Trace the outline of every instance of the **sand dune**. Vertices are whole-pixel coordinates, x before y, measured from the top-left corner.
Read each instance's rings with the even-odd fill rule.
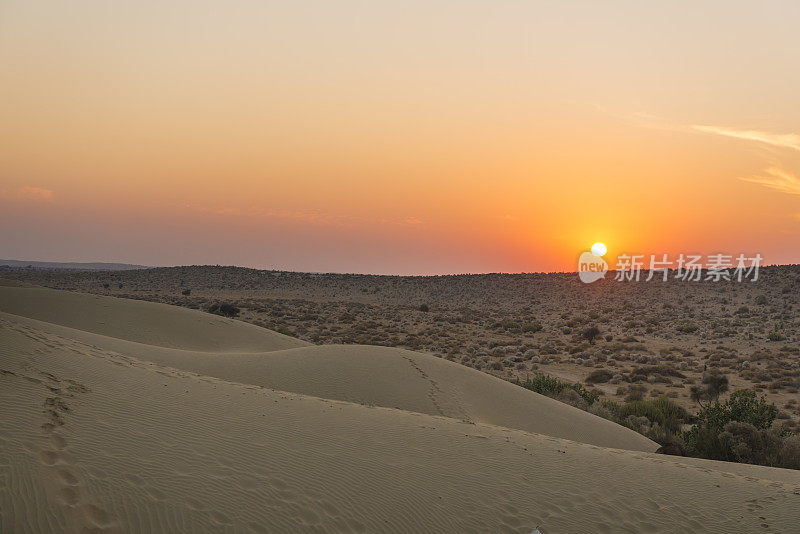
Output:
[[[0,287],[0,311],[25,311],[24,316],[76,328],[59,329],[50,324],[31,324],[36,327],[107,350],[133,356],[139,359],[230,381],[325,398],[399,409],[524,430],[601,446],[653,452],[658,446],[654,442],[631,430],[544,396],[536,394],[484,373],[428,355],[395,348],[368,346],[307,346],[277,351],[286,336],[238,322],[179,308],[123,299],[104,298],[98,302],[94,296],[50,290]],[[218,345],[233,346],[243,326],[261,352],[215,352]],[[176,332],[179,344],[193,343],[196,351],[166,349],[169,328]],[[221,339],[193,338],[192,333],[200,327],[208,334],[205,321],[213,321]],[[151,326],[141,332],[135,329],[137,312],[162,328],[158,332]],[[126,320],[125,340],[113,337],[120,329],[114,326],[120,320]],[[160,347],[132,340],[160,340]],[[67,306],[76,313],[68,315],[62,312]],[[175,318],[167,318],[171,311],[180,312]],[[90,332],[76,330],[81,326],[90,327]],[[29,300],[24,297],[26,291],[33,295]]]
[[[0,286],[0,310],[9,313],[125,340],[163,347],[204,351],[270,351],[310,345],[291,337],[246,323],[199,311],[142,301],[31,287],[6,286]]]
[[[175,340],[166,339],[170,331],[131,311],[127,301],[85,301],[71,313],[87,313],[83,318],[64,318],[28,305],[27,312],[67,326],[10,314],[24,306],[8,298],[7,287],[0,290],[0,323],[0,507],[0,532],[118,531],[333,532],[529,532],[538,524],[545,534],[564,532],[793,532],[800,517],[800,472],[666,457],[645,452],[608,448],[481,422],[481,417],[496,418],[501,407],[491,407],[495,394],[510,404],[509,413],[526,405],[492,382],[481,383],[471,372],[459,376],[456,365],[405,351],[375,351],[362,347],[312,347],[254,353],[232,351],[239,324],[220,323],[219,341],[191,337],[192,329],[206,328],[198,317],[165,317],[172,308],[161,306],[163,324],[183,324]],[[231,378],[217,377],[187,367],[187,361],[213,358],[208,346],[221,346],[217,374],[230,367]],[[369,395],[410,405],[402,409],[320,398],[323,393],[345,394],[349,388],[360,403]],[[310,396],[261,387],[260,381],[313,390]],[[293,357],[319,374],[315,381],[299,379]],[[107,327],[89,319],[128,316],[129,325]],[[63,293],[53,292],[39,300],[64,311],[70,307],[57,301]],[[269,345],[274,337],[249,332],[246,343]],[[152,330],[144,336],[137,327],[138,318]],[[164,347],[190,344],[196,352]],[[558,414],[572,425],[572,409]],[[552,406],[541,402],[538,411],[549,412]],[[92,326],[92,332],[75,329],[79,324]],[[538,402],[540,396],[515,388]],[[379,375],[376,360],[389,370]],[[127,334],[128,339],[113,338],[112,332]],[[432,382],[442,391],[431,394]]]

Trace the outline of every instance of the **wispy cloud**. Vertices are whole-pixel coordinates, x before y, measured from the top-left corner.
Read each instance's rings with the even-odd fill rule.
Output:
[[[741,130],[732,128],[706,125],[691,125],[692,129],[706,133],[765,144],[779,148],[800,151],[800,135],[792,133],[780,134],[758,130]],[[764,175],[745,177],[740,177],[741,180],[761,185],[780,192],[795,195],[800,195],[800,178],[776,166],[771,166],[764,171]]]
[[[757,130],[741,130],[724,127],[704,125],[692,125],[693,130],[734,138],[759,142],[779,147],[787,148],[800,151],[800,135],[791,133],[787,134],[779,134]]]
[[[416,217],[412,216],[408,216],[400,222],[404,225],[414,226],[418,225],[423,224],[422,220]]]
[[[772,167],[765,170],[766,176],[742,177],[741,180],[762,185],[778,191],[795,195],[800,195],[800,178],[790,173],[775,167]]]
[[[0,189],[0,200],[24,200],[44,202],[52,202],[54,199],[54,192],[51,190],[38,187],[25,186],[11,190]]]

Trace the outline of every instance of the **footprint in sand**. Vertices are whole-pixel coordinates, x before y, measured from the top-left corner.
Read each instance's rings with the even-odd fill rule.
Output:
[[[93,504],[86,504],[83,508],[83,512],[88,520],[96,526],[101,527],[109,526],[111,522],[109,516],[104,510]]]
[[[59,490],[59,498],[65,505],[72,506],[76,505],[79,499],[78,492],[74,488],[70,487],[64,487]]]
[[[66,447],[66,439],[61,436],[57,434],[52,434],[51,439],[52,444],[54,449],[59,450],[64,450]]]
[[[189,508],[196,511],[202,511],[206,510],[206,506],[202,503],[196,499],[192,498],[187,498],[186,503]]]
[[[64,468],[59,468],[57,471],[57,475],[62,482],[70,486],[74,486],[78,485],[78,479],[70,469]]]
[[[45,465],[52,466],[56,464],[59,460],[59,457],[57,453],[53,451],[42,451],[39,455],[40,459]]]
[[[218,511],[214,511],[210,514],[213,521],[219,524],[228,525],[232,524],[230,520],[226,515]]]

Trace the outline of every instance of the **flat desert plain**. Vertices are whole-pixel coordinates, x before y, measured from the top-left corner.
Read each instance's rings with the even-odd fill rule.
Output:
[[[280,333],[255,324],[141,298],[168,292],[156,285],[134,299],[45,288],[29,283],[38,276],[42,285],[82,287],[75,280],[91,280],[95,293],[129,290],[137,277],[166,276],[147,270],[115,273],[9,275],[0,290],[0,532],[531,532],[537,525],[543,534],[622,532],[796,532],[800,519],[800,475],[799,471],[654,454],[657,444],[625,427],[518,386],[425,346],[425,353],[398,346],[329,343],[298,332],[293,320]],[[370,307],[359,298],[249,296],[280,304],[294,319],[309,302]],[[546,325],[525,343],[543,345],[566,327],[546,322],[557,315],[532,303],[528,315]],[[428,302],[404,305],[408,331],[424,330],[413,314],[446,314],[427,293]],[[170,299],[212,298],[203,294],[230,290],[214,287],[187,287],[191,279],[168,289]],[[696,310],[695,322],[701,324],[702,348],[717,349],[711,321]],[[736,292],[723,294],[727,311],[742,306]],[[508,324],[501,335],[526,340],[525,334]],[[481,331],[477,326],[464,343],[481,346]],[[613,344],[585,347],[586,359]],[[658,357],[646,343],[642,355]],[[509,357],[489,354],[489,363]],[[678,338],[675,346],[695,345]]]

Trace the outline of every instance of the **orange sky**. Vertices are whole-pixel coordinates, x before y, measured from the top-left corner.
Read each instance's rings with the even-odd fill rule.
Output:
[[[26,2],[5,0],[0,7],[0,255],[8,259],[125,262],[156,265],[215,263],[298,270],[426,274],[499,271],[574,270],[578,254],[596,241],[607,242],[611,258],[620,253],[760,253],[771,263],[800,262],[800,43],[796,29],[800,8],[798,2],[482,2],[470,1],[408,2]]]

